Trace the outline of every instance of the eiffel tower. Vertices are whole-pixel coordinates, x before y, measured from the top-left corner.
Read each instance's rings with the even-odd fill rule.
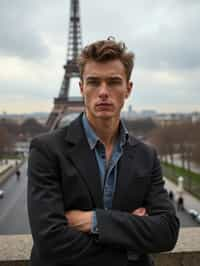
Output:
[[[84,108],[83,99],[82,97],[69,97],[70,82],[72,81],[72,78],[79,78],[80,76],[78,67],[77,63],[77,59],[81,51],[82,47],[82,36],[81,32],[80,13],[80,9],[79,0],[71,0],[70,7],[70,13],[69,28],[68,41],[67,60],[66,65],[64,65],[65,72],[64,77],[58,97],[54,99],[54,106],[52,111],[49,116],[47,121],[47,125],[50,130],[56,129],[58,125],[63,116],[69,113],[77,112],[81,112]]]

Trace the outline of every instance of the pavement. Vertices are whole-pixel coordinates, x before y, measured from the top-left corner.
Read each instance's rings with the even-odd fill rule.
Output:
[[[0,184],[4,182],[8,177],[15,173],[16,169],[21,167],[21,166],[24,162],[24,160],[19,160],[13,159],[11,160],[7,160],[7,163],[3,162],[3,164],[1,160],[0,167]]]
[[[2,189],[5,193],[4,197],[0,199],[0,235],[5,234],[30,234],[30,229],[28,220],[27,205],[27,161],[20,168],[21,174],[19,180],[16,176],[15,172],[8,177],[3,184],[0,184],[0,189]]]
[[[185,191],[183,192],[184,204],[186,210],[193,209],[197,210],[200,214],[200,200],[199,200],[193,196],[189,193]],[[165,184],[167,191],[172,190],[175,196],[175,200],[177,199],[178,195],[178,189],[177,185],[172,182],[168,179],[164,178],[165,180]]]
[[[0,163],[0,174],[11,167],[12,167],[16,164],[16,160],[7,160],[7,163],[3,162]]]

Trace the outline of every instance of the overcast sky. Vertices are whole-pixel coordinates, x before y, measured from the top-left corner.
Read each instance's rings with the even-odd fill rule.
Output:
[[[83,43],[85,45],[96,40],[104,39],[111,35],[125,42],[130,50],[134,52],[136,57],[135,66],[132,78],[134,85],[134,90],[127,104],[131,104],[135,110],[154,109],[160,112],[180,112],[200,111],[200,0],[142,0],[138,1],[132,0],[80,0]],[[67,43],[70,0],[15,0],[11,1],[5,0],[0,0],[0,112],[15,113],[50,111],[53,106],[53,98],[58,95],[64,74],[63,66],[66,61]]]

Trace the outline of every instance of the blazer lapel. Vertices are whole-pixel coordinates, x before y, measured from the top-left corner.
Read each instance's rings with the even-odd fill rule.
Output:
[[[103,204],[101,184],[98,166],[94,152],[90,148],[83,130],[82,125],[81,116],[76,120],[69,126],[67,135],[66,140],[72,144],[70,148],[67,152],[67,156],[73,163],[85,181],[85,182],[88,187],[96,207],[101,208],[103,207]]]
[[[118,169],[118,173],[116,186],[113,198],[113,209],[122,209],[124,208],[123,203],[123,197],[125,197],[127,192],[128,193],[129,193],[131,188],[129,186],[130,181],[128,180],[133,179],[134,173],[134,156],[136,148],[135,146],[136,146],[138,142],[134,137],[133,142],[127,144],[124,148],[123,154],[119,162]]]

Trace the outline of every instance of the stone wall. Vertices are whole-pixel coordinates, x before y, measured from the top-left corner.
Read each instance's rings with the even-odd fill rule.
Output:
[[[200,228],[196,227],[194,228],[182,228],[180,232],[179,238],[176,246],[173,251],[154,255],[156,264],[156,266],[200,266]],[[28,265],[28,261],[30,256],[30,252],[32,244],[32,239],[30,235],[0,235],[0,266],[24,266]]]

